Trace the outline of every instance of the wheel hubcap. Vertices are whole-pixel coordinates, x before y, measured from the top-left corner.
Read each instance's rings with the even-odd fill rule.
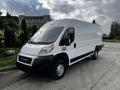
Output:
[[[64,73],[64,71],[65,69],[63,64],[61,64],[57,66],[56,72],[58,76],[62,76]]]

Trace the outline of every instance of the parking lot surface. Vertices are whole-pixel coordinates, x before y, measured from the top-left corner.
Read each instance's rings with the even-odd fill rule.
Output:
[[[104,43],[105,45],[103,49],[99,54],[99,59],[97,60],[93,60],[90,58],[88,58],[73,65],[68,69],[65,75],[62,79],[58,80],[53,80],[48,77],[39,75],[28,75],[21,71],[17,70],[10,71],[6,72],[0,72],[0,90],[120,90],[120,44],[118,43]]]

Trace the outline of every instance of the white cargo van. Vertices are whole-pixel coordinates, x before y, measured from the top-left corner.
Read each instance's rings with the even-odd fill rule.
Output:
[[[93,59],[97,59],[98,57],[98,53],[102,48],[102,36],[100,26],[97,26],[99,25],[72,19],[63,19],[65,20],[61,20],[53,21],[49,22],[40,28],[36,33],[22,48],[20,52],[17,57],[17,61],[16,63],[17,67],[25,72],[32,72],[47,71],[45,70],[49,71],[53,78],[58,79],[62,78],[64,75],[67,67],[70,66],[75,63],[92,55]]]

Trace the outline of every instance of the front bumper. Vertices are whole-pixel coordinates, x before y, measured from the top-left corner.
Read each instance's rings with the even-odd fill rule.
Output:
[[[48,55],[50,56],[42,56],[34,58],[32,62],[31,60],[31,64],[30,62],[31,66],[27,64],[20,62],[19,63],[19,58],[17,58],[16,66],[21,70],[25,72],[36,72],[34,73],[39,72],[43,71],[42,72],[46,71],[51,70],[54,59],[54,56],[52,55]]]

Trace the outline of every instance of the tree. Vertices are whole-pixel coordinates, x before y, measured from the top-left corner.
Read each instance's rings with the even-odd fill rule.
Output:
[[[28,40],[28,34],[27,29],[26,20],[24,18],[21,23],[21,32],[20,37],[21,45],[24,45]]]
[[[117,22],[112,22],[111,27],[110,37],[114,39],[120,38],[120,24]]]
[[[7,14],[5,18],[1,18],[0,21],[0,29],[4,29],[4,36],[5,46],[10,47],[11,47],[15,46],[16,42],[15,31],[17,28],[17,23],[12,19],[10,14],[7,12]],[[0,14],[2,14],[1,12]]]
[[[5,46],[9,47],[13,47],[16,46],[16,42],[15,33],[11,28],[10,30],[10,26],[8,30],[5,30],[4,34],[5,38],[4,41],[5,39]]]
[[[0,29],[2,29],[3,25],[2,19],[0,19]],[[1,17],[2,13],[0,10],[0,15]]]
[[[3,24],[2,26],[3,23],[1,19],[0,20],[0,29],[2,29],[2,28]],[[0,37],[0,48],[2,45],[2,41],[1,43],[2,39]],[[2,13],[0,10],[0,15],[1,17]],[[2,31],[0,31],[1,33],[0,32],[1,35],[0,36],[2,36]]]
[[[7,12],[6,17],[6,18],[10,19],[11,17],[12,16],[8,13],[10,12]]]
[[[93,21],[94,24],[96,24],[95,18]]]
[[[33,36],[36,32],[38,29],[35,25],[28,27],[28,29],[29,37]]]
[[[37,27],[36,26],[32,26],[32,31],[31,36],[32,36],[36,33],[37,29]]]
[[[7,17],[3,20],[4,24],[5,31],[4,34],[5,40],[4,38],[5,42],[5,46],[10,47],[12,47],[16,46],[16,41],[15,30],[17,30],[18,26],[16,22],[11,18],[8,18],[8,15],[5,16]],[[9,16],[11,16],[10,14]]]
[[[2,12],[0,10],[0,15],[2,15]]]

